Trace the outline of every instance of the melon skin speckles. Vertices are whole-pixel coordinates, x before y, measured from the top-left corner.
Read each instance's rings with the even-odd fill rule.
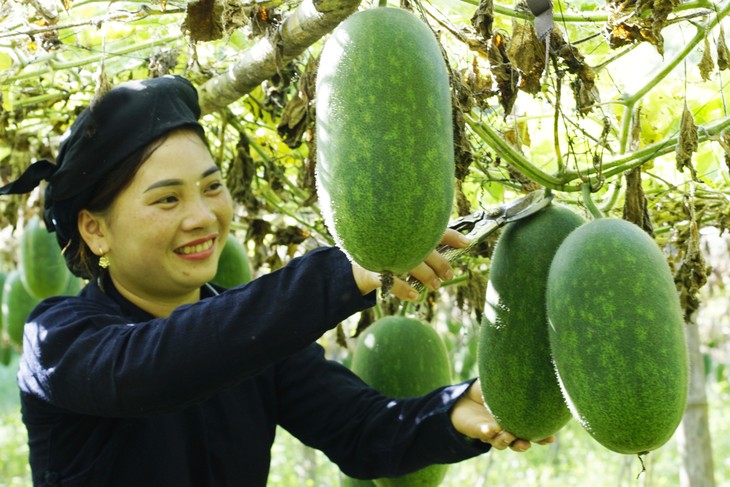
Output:
[[[386,316],[371,324],[359,337],[353,354],[352,369],[363,381],[386,396],[400,398],[419,396],[451,383],[451,368],[446,348],[439,334],[430,326],[416,319],[402,316]],[[376,487],[410,487],[414,486],[437,487],[447,474],[448,464],[436,464],[397,478],[381,478],[374,481]]]
[[[226,288],[229,288],[247,283],[252,279],[251,265],[244,245],[232,235],[228,235],[226,242],[219,258],[218,267],[216,274],[211,282]]]
[[[641,454],[657,449],[670,439],[682,419],[687,398],[688,376],[688,359],[685,341],[683,315],[670,269],[657,244],[637,226],[627,221],[611,218],[603,218],[586,223],[568,236],[557,251],[550,270],[547,289],[547,307],[550,324],[549,335],[556,369],[573,414],[585,429],[603,446],[618,453]]]
[[[531,217],[507,225],[500,236],[492,255],[485,309],[479,337],[479,375],[485,402],[501,426],[519,438],[538,441],[556,433],[570,420],[571,414],[565,402],[554,371],[548,334],[548,322],[546,310],[546,286],[551,262],[559,246],[568,235],[585,221],[582,217],[565,207],[553,204]]]
[[[34,216],[28,222],[24,228],[20,238],[19,264],[18,268],[20,278],[27,291],[36,299],[44,299],[58,294],[64,290],[71,275],[54,234],[48,232],[38,216]]]
[[[409,12],[398,8],[378,7],[354,13],[338,26],[324,45],[319,64],[316,89],[317,189],[325,222],[338,245],[353,260],[365,268],[376,272],[405,273],[423,261],[438,244],[446,228],[452,211],[454,178],[454,157],[451,97],[447,70],[439,44],[426,24]]]

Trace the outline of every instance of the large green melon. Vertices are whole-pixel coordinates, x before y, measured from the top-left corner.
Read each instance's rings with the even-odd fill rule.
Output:
[[[32,217],[28,222],[21,233],[18,269],[23,283],[29,293],[39,300],[59,294],[64,290],[71,275],[54,234],[48,232],[38,217]]]
[[[242,243],[232,235],[229,235],[219,258],[217,272],[211,282],[226,288],[229,288],[244,284],[250,281],[252,277],[249,258],[246,250]]]
[[[0,309],[5,331],[10,343],[18,348],[22,347],[24,325],[29,314],[40,301],[29,293],[22,282],[18,270],[13,270],[7,276],[3,285],[2,295],[0,299]]]
[[[451,368],[445,345],[436,331],[431,327],[416,319],[400,316],[389,316],[380,319],[369,326],[359,337],[353,355],[352,370],[368,384],[383,394],[395,398],[401,398],[419,396],[429,392],[438,387],[451,384]],[[410,487],[414,486],[433,487],[439,485],[445,476],[449,466],[440,464],[427,467],[399,478],[381,478],[374,481],[378,487]]]
[[[688,359],[685,341],[683,315],[671,271],[658,245],[637,226],[627,221],[611,218],[603,218],[586,223],[569,235],[557,251],[549,273],[547,292],[547,307],[550,324],[549,333],[556,369],[573,414],[585,429],[606,448],[623,454],[641,454],[658,448],[670,439],[682,418],[687,397],[688,381]]]
[[[379,7],[354,13],[336,28],[324,45],[318,70],[316,90],[317,189],[325,222],[337,243],[353,260],[365,268],[377,272],[404,273],[422,262],[438,244],[446,228],[452,211],[454,176],[454,156],[451,99],[447,69],[437,40],[426,24],[405,9]]]
[[[501,426],[519,438],[535,441],[546,438],[561,429],[571,418],[555,374],[550,348],[546,307],[546,286],[551,262],[559,246],[567,236],[585,221],[581,216],[562,206],[552,205],[528,219],[517,221],[506,226],[496,244],[491,261],[484,316],[480,329],[478,369],[485,402]]]

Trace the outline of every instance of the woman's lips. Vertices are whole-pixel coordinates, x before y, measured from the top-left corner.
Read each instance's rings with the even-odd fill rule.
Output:
[[[175,253],[182,258],[190,260],[201,260],[209,257],[214,253],[215,247],[215,238],[207,238],[207,239],[195,241],[175,249]]]

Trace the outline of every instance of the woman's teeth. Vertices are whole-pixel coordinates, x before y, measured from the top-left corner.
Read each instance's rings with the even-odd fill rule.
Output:
[[[209,249],[213,246],[213,240],[209,240],[207,241],[196,245],[186,246],[182,247],[176,250],[176,253],[180,254],[185,255],[202,252]]]

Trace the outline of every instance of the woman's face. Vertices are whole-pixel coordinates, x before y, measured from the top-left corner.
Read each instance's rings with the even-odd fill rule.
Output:
[[[118,196],[105,219],[105,237],[110,263],[109,272],[120,292],[145,300],[174,300],[197,292],[200,286],[212,279],[216,273],[218,260],[226,239],[232,217],[232,201],[221,175],[204,143],[193,132],[172,132],[141,166],[129,185]]]

